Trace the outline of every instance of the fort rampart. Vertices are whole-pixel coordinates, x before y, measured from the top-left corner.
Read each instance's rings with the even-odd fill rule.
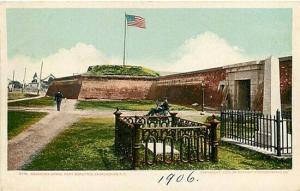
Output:
[[[68,77],[55,79],[54,81],[47,91],[47,95],[53,96],[55,92],[59,90],[63,93],[66,98],[77,99],[114,99],[118,100],[129,99],[147,99],[148,94],[153,82],[157,81],[157,78],[151,77],[145,77],[123,76],[92,76],[78,75]]]
[[[224,91],[224,86],[228,77],[226,67],[219,67],[205,70],[201,70],[192,72],[181,73],[159,77],[127,76],[94,76],[78,75],[55,79],[47,91],[47,95],[52,96],[58,90],[62,91],[66,98],[77,99],[114,99],[118,100],[129,99],[149,99],[154,100],[168,97],[169,102],[187,105],[195,103],[202,104],[203,87],[204,89],[204,102],[206,107],[218,108],[220,107],[226,93]],[[281,91],[282,104],[291,105],[292,81],[292,57],[279,58],[280,66],[280,93]],[[259,100],[262,100],[261,87],[257,86],[258,90],[254,91],[256,95],[250,95],[253,102],[258,102],[250,105],[258,105]],[[235,69],[239,72],[239,67]]]
[[[219,85],[221,81],[225,80],[226,76],[225,70],[221,68],[214,68],[212,69],[204,70],[192,72],[177,74],[166,76],[160,77],[158,81],[152,85],[151,90],[148,95],[148,99],[157,99],[163,97],[167,97],[171,102],[180,104],[189,105],[195,103],[202,104],[203,96],[204,94],[204,102],[206,106],[212,107],[216,107],[220,106],[223,97],[223,93],[219,89]]]

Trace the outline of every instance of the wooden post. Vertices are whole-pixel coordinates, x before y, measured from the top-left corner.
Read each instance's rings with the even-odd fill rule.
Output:
[[[139,132],[141,124],[139,123],[134,123],[133,126],[134,124],[133,135],[133,144],[132,142],[133,148],[132,153],[133,157],[132,166],[133,169],[137,169],[135,168],[138,167],[140,163],[140,155],[139,151],[141,147],[140,138],[141,140],[140,135],[140,130]]]
[[[210,159],[214,162],[218,162],[218,144],[217,131],[217,127],[220,123],[221,122],[217,120],[213,114],[212,118],[213,118],[210,122],[210,138],[211,150],[211,154]]]
[[[25,86],[25,82],[26,72],[26,66],[25,68],[23,80],[22,93],[24,93]]]
[[[172,122],[171,120],[171,127],[175,127],[177,123],[176,121],[176,117],[177,113],[172,113],[170,112]]]
[[[40,70],[40,74],[38,86],[37,94],[38,96],[41,89],[41,83],[42,73],[43,65],[43,61],[42,61]]]
[[[14,84],[15,78],[15,70],[13,70],[13,75],[12,88],[12,93],[14,91],[14,87],[15,83]]]
[[[119,141],[120,137],[119,132],[119,123],[120,117],[122,113],[120,111],[118,107],[117,109],[114,113],[115,117],[115,143],[114,141],[115,147],[115,151],[119,151],[119,145],[120,147],[119,143],[120,139]]]

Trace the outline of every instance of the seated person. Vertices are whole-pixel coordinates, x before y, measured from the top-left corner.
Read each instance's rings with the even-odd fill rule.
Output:
[[[169,105],[166,97],[161,105],[160,105],[156,108],[152,108],[148,113],[146,116],[152,116],[157,113],[159,113],[165,111],[169,111]]]
[[[166,97],[165,99],[161,106],[164,110],[169,110],[169,105]]]

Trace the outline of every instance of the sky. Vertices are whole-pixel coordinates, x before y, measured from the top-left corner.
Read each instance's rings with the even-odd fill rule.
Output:
[[[124,13],[142,16],[146,21],[146,30],[134,27],[127,27],[126,49],[127,65],[141,65],[159,71],[180,72],[204,69],[253,60],[263,59],[271,55],[278,57],[292,55],[292,9],[187,9],[165,9],[7,9],[7,35],[9,79],[12,78],[13,69],[15,72],[15,79],[19,80],[23,79],[24,70],[26,66],[26,81],[30,81],[35,71],[39,74],[41,62],[44,61],[43,78],[51,73],[58,77],[66,76],[85,72],[90,65],[111,64],[122,64],[124,32]]]

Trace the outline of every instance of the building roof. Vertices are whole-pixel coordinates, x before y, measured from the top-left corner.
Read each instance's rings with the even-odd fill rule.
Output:
[[[281,62],[286,61],[292,61],[292,56],[284,56],[286,57],[281,57],[280,56],[279,61],[283,61]]]

